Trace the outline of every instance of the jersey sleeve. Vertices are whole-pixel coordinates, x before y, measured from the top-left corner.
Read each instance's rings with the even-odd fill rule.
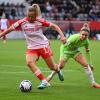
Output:
[[[43,25],[41,26],[50,27],[51,26],[51,22],[48,21],[42,18],[40,19],[36,19]]]
[[[23,22],[23,20],[19,20],[13,24],[12,25],[13,29],[17,29],[21,28],[21,26]]]
[[[12,25],[13,29],[17,29],[21,27],[21,23],[18,21],[13,24]]]
[[[77,37],[75,36],[77,35],[73,35],[69,37],[67,41],[68,41],[68,45],[69,45],[75,42]]]

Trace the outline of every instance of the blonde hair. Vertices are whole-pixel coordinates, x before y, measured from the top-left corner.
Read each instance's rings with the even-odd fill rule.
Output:
[[[84,23],[83,28],[82,26],[81,31],[85,29],[86,30],[90,31],[90,28],[88,23]]]
[[[36,9],[36,17],[42,17],[41,10],[40,11],[40,6],[37,4],[33,4],[32,7]]]

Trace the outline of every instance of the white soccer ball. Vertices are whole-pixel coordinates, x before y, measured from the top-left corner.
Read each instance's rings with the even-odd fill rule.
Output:
[[[28,80],[24,80],[20,83],[20,87],[19,85],[21,91],[24,92],[30,92],[32,89],[32,83]]]

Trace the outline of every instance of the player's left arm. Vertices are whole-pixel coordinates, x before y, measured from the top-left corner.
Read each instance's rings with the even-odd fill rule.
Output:
[[[66,42],[66,38],[63,33],[61,29],[60,30],[59,26],[53,23],[52,22],[50,27],[58,32],[60,36],[61,41],[65,44]]]
[[[37,18],[38,21],[42,23],[42,26],[49,27],[55,30],[60,34],[60,38],[63,43],[65,44],[66,43],[66,39],[62,31],[59,27],[59,26],[44,19],[40,18],[41,19]]]

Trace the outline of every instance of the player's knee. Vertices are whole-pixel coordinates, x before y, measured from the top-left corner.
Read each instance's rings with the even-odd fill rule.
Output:
[[[57,66],[53,64],[49,66],[51,70],[57,70]]]
[[[27,66],[31,67],[29,66],[31,66],[33,62],[29,60],[27,61],[26,62]]]
[[[52,70],[56,70],[55,66],[53,65],[49,68]]]
[[[60,64],[57,66],[61,69],[65,68],[64,67],[64,64]]]
[[[63,64],[61,67],[60,65],[60,69],[63,69],[64,68]]]

